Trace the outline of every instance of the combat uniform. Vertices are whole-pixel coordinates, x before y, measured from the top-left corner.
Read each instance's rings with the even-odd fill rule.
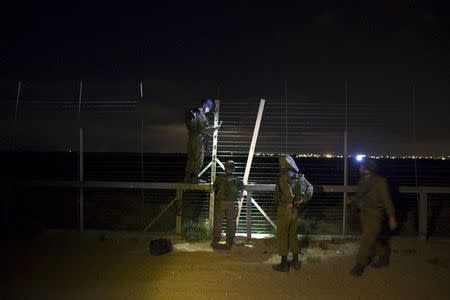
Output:
[[[278,203],[277,210],[277,223],[276,238],[279,254],[282,258],[281,263],[271,267],[276,271],[286,272],[290,270],[287,261],[287,257],[289,251],[293,254],[293,258],[290,264],[296,270],[300,269],[300,262],[298,258],[299,249],[298,244],[298,238],[297,231],[299,223],[297,211],[298,201],[302,200],[302,203],[309,201],[313,193],[313,187],[306,179],[304,175],[300,173],[295,161],[288,155],[281,155],[279,160],[281,172],[278,176],[274,198],[275,202]]]
[[[235,203],[238,198],[242,197],[244,186],[242,181],[233,174],[226,174],[222,175],[218,175],[214,183],[215,198],[214,211],[213,241],[213,245],[217,246],[219,240],[220,240],[222,228],[222,223],[225,216],[226,218],[226,228],[227,247],[231,248],[235,235],[236,229],[236,208]]]
[[[395,212],[394,208],[386,181],[381,177],[375,174],[371,173],[363,176],[358,184],[356,192],[351,200],[360,208],[360,221],[362,234],[360,243],[360,247],[357,256],[357,265],[365,266],[369,263],[370,259],[374,254],[379,257],[385,256],[387,249],[380,239],[380,236],[385,213],[389,216],[393,216]]]
[[[295,185],[296,179],[303,183],[304,196],[302,194],[303,203],[309,201],[312,195],[312,186],[306,179],[303,174],[295,173],[297,172],[283,170],[278,176],[276,188],[275,199],[278,203],[277,210],[277,226],[276,237],[279,254],[281,256],[287,256],[289,252],[294,253],[299,253],[298,244],[298,239],[297,230],[299,221],[297,213],[297,207],[293,206],[296,196],[300,198],[300,195],[295,195]]]
[[[188,133],[187,152],[187,161],[185,171],[186,176],[185,178],[185,182],[198,182],[198,173],[199,173],[204,161],[205,149],[204,141],[207,137],[205,131],[209,126],[208,118],[206,116],[202,111],[195,109],[189,112],[191,118],[187,124]]]

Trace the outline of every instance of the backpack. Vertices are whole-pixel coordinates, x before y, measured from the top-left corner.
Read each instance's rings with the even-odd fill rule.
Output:
[[[171,240],[162,238],[154,240],[151,240],[149,244],[149,250],[151,255],[157,256],[165,254],[170,252],[174,249],[173,248]]]
[[[305,197],[308,185],[307,181],[303,173],[295,173],[293,180],[294,181],[293,190],[293,191],[295,195],[295,199],[303,198]],[[310,199],[305,199],[306,201]]]

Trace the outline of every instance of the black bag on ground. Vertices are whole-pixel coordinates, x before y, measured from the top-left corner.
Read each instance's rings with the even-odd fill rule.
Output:
[[[153,255],[157,256],[165,254],[171,252],[173,248],[172,249],[172,244],[170,240],[161,238],[162,239],[151,240],[149,246],[149,250],[151,255]]]

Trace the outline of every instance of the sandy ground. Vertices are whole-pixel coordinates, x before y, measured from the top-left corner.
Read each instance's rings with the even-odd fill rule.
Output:
[[[75,232],[45,232],[32,240],[7,241],[2,248],[3,267],[0,299],[409,299],[450,299],[450,240],[432,239],[426,242],[411,238],[394,238],[391,243],[393,251],[390,267],[381,269],[368,268],[362,278],[353,278],[348,273],[353,265],[357,243],[350,241],[342,243],[312,241],[303,250],[301,270],[279,273],[272,271],[271,264],[279,261],[272,240],[253,240],[247,244],[243,238],[239,238],[235,247],[230,251],[212,251],[206,243],[187,243],[179,238],[172,237],[175,251],[162,256],[151,256],[148,251],[149,240],[160,236],[141,235],[130,233],[112,233],[90,232],[81,235]]]

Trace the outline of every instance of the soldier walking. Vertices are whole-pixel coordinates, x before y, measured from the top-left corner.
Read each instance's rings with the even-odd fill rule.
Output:
[[[359,169],[361,177],[357,187],[355,195],[347,200],[347,203],[352,203],[357,205],[360,211],[360,220],[362,235],[361,234],[360,247],[356,259],[356,264],[349,274],[355,276],[361,276],[374,255],[376,259],[373,261],[372,266],[377,268],[389,265],[389,255],[388,246],[381,237],[382,227],[385,214],[387,215],[389,228],[393,231],[397,226],[397,221],[395,217],[395,212],[387,184],[385,179],[376,174],[377,170],[377,166],[374,160],[367,158],[361,164]]]

